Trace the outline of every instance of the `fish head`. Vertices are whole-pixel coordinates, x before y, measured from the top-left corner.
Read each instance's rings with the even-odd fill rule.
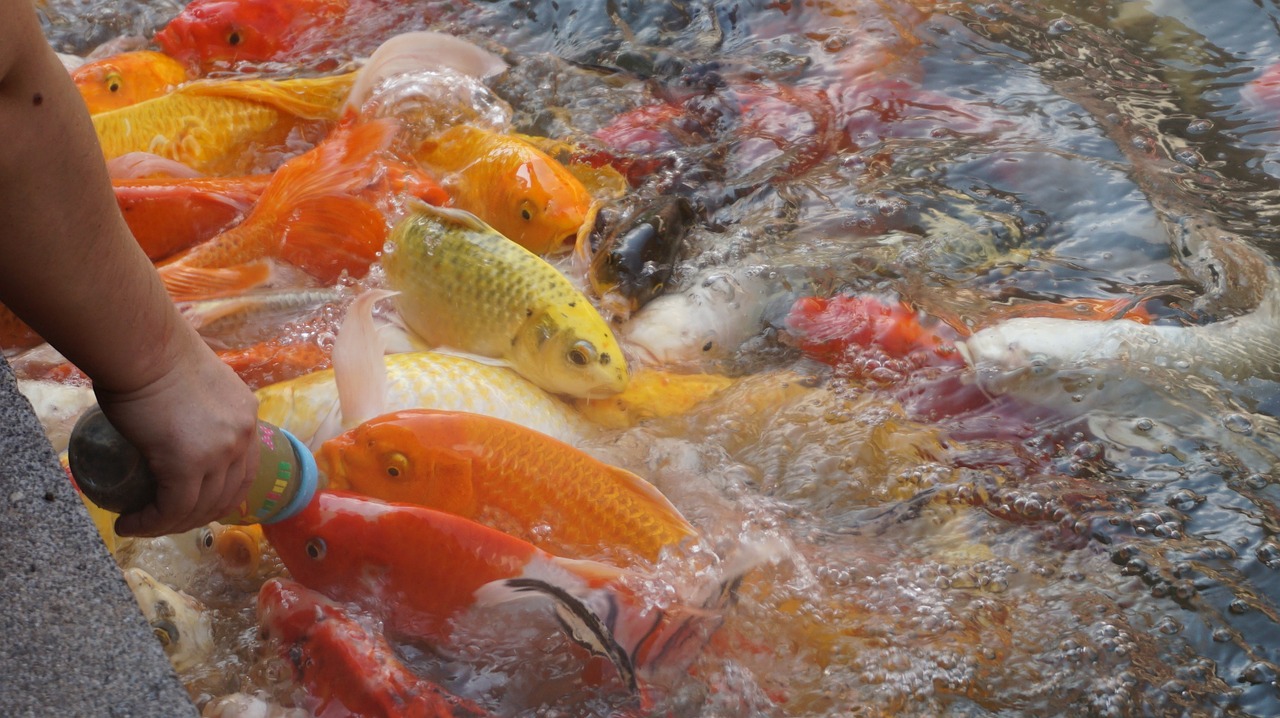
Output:
[[[317,622],[336,609],[336,605],[321,594],[311,590],[296,581],[274,577],[262,584],[257,597],[257,611],[260,625],[267,637],[287,643],[292,643],[303,639]]]
[[[119,54],[83,65],[72,72],[72,78],[92,114],[115,109],[160,96],[171,88],[185,81],[187,77],[186,69],[182,63],[162,53],[151,51],[137,51]]]
[[[141,610],[176,670],[185,671],[203,663],[213,651],[212,624],[203,604],[196,599],[161,582],[142,569],[130,568],[124,571],[125,578]]]
[[[966,364],[973,368],[983,389],[994,395],[1013,394],[1025,398],[1045,402],[1057,397],[1060,404],[1063,394],[1077,395],[1097,367],[1098,359],[1115,353],[1114,346],[1130,328],[1147,329],[1145,325],[1126,320],[1094,321],[1036,317],[1009,319],[979,331],[956,345]]]
[[[570,246],[586,219],[592,198],[582,183],[560,163],[538,151],[516,166],[503,199],[503,210],[495,214],[498,223],[490,223],[511,240],[538,254],[550,253]]]
[[[418,504],[460,515],[471,515],[476,509],[471,484],[471,457],[466,449],[467,437],[457,430],[466,417],[457,412],[416,409],[397,412],[374,418],[324,443],[317,453],[317,466],[328,478],[330,488],[345,490],[387,501]]]
[[[289,48],[293,19],[289,4],[272,0],[195,0],[155,35],[155,41],[165,54],[203,73],[218,65],[229,65],[239,62],[260,62],[273,59]]]
[[[383,587],[379,580],[380,559],[392,560],[396,550],[385,545],[388,538],[381,520],[389,505],[352,494],[323,490],[299,513],[285,520],[263,525],[264,533],[294,579],[307,586],[339,600],[355,600],[365,595],[379,596]]]
[[[604,398],[621,392],[628,386],[629,372],[621,348],[609,327],[585,298],[580,298],[566,306],[553,308],[531,318],[517,335],[512,350],[512,357],[522,374],[549,392],[580,398]]]

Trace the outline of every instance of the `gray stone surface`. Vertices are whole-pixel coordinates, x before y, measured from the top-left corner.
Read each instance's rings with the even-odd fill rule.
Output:
[[[0,716],[15,718],[29,716],[91,718],[179,718],[198,715],[160,645],[141,614],[120,571],[106,549],[58,461],[26,399],[18,391],[12,374],[0,359]]]

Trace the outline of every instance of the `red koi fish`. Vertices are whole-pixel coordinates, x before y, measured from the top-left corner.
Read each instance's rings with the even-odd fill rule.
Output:
[[[174,299],[204,298],[242,291],[268,279],[267,267],[254,268],[253,262],[273,257],[298,267],[324,283],[333,283],[344,272],[361,277],[380,253],[389,229],[385,209],[394,194],[407,193],[433,205],[447,202],[447,194],[429,176],[392,156],[388,150],[398,126],[394,120],[378,120],[356,124],[350,116],[324,143],[284,164],[276,171],[258,203],[243,222],[184,253],[160,268],[162,278]]]
[[[944,324],[926,328],[917,312],[902,302],[870,295],[842,296],[826,299],[818,297],[803,297],[797,300],[785,320],[790,341],[812,358],[833,365],[846,361],[852,349],[876,347],[893,359],[914,359],[924,365],[962,365],[964,361],[954,345],[960,336]]]
[[[392,647],[381,635],[372,633],[332,601],[296,582],[273,578],[262,585],[258,597],[257,608],[261,626],[267,638],[278,642],[279,655],[292,666],[295,678],[317,702],[312,709],[316,715],[351,715],[369,718],[480,718],[493,715],[474,702],[449,693],[434,683],[414,674],[398,660]]]
[[[551,602],[558,620],[575,643],[610,661],[633,694],[638,694],[637,673],[688,664],[720,621],[716,610],[652,607],[620,583],[627,576],[621,569],[592,561],[567,559],[544,552],[529,543],[464,518],[416,505],[387,503],[344,492],[322,491],[308,507],[290,519],[264,526],[266,536],[294,578],[335,601],[356,603],[385,621],[389,634],[438,642],[448,639],[452,620],[472,608],[537,597]],[[742,576],[738,575],[717,586],[709,603],[716,608],[726,606]]]
[[[935,317],[931,320],[901,301],[870,295],[848,295],[829,298],[805,297],[796,301],[785,321],[789,340],[812,358],[835,366],[847,362],[859,348],[877,348],[890,359],[911,361],[914,366],[964,365],[955,343],[972,332],[961,328],[960,318]],[[1032,302],[994,307],[991,316],[983,317],[982,326],[1006,319],[1027,316],[1068,318],[1102,321],[1121,318],[1149,324],[1153,316],[1131,298],[1109,299],[1078,298],[1057,302]]]
[[[296,49],[323,42],[323,33],[332,31],[346,15],[350,4],[349,0],[195,0],[160,30],[153,39],[165,53],[203,75],[217,67],[227,67],[242,62],[263,62],[282,59]]]
[[[252,175],[238,178],[167,178],[112,180],[117,202],[125,219],[138,243],[153,261],[161,260],[209,239],[243,219],[249,214],[271,179],[270,175]]]

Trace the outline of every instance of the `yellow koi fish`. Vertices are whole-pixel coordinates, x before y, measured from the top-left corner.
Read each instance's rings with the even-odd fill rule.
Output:
[[[382,262],[389,286],[400,293],[394,298],[406,325],[431,345],[448,347],[504,361],[540,387],[557,394],[593,398],[609,396],[626,389],[629,377],[625,358],[609,326],[586,297],[549,263],[498,233],[468,212],[420,204],[392,230]]]
[[[162,96],[188,79],[185,66],[176,60],[159,52],[140,50],[122,53],[84,64],[70,74],[92,115]]]
[[[537,255],[571,249],[588,214],[593,198],[580,180],[554,158],[518,136],[494,132],[467,125],[456,125],[421,144],[414,155],[418,162],[436,174],[454,200],[454,206],[471,212],[508,238]]]
[[[105,157],[109,160],[131,152],[147,152],[184,164],[201,173],[216,175],[250,174],[256,159],[250,148],[269,148],[283,143],[290,131],[305,121],[335,122],[355,77],[355,73],[325,77],[283,80],[204,80],[184,84],[168,94],[92,116]]]

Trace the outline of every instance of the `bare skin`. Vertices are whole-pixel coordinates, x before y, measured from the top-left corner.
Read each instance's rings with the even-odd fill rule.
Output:
[[[74,84],[43,36],[31,0],[0,0],[0,209],[0,300],[91,378],[100,405],[113,425],[142,452],[160,482],[155,504],[119,518],[115,527],[120,534],[154,536],[184,531],[218,519],[243,500],[257,467],[256,398],[231,369],[224,365],[177,312],[152,265],[132,237],[118,210],[94,129]]]

